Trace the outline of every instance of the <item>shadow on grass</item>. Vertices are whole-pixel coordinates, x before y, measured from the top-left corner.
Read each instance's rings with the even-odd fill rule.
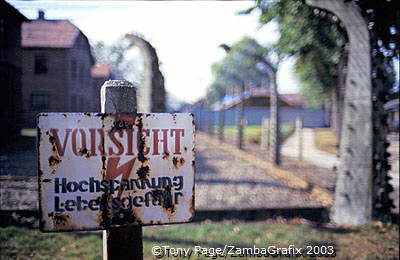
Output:
[[[216,169],[208,163],[207,164],[208,159],[204,157],[202,152],[196,152],[195,165],[196,169],[196,176],[199,175],[203,175],[216,174],[218,173]]]
[[[200,241],[184,239],[177,239],[165,237],[159,237],[147,236],[143,235],[143,241],[151,242],[164,243],[177,244],[182,245],[186,245],[190,246],[197,245],[204,247],[204,246],[208,247],[217,248],[224,248],[226,244],[222,244],[204,241]],[[247,245],[239,244],[234,246],[239,247],[243,247],[241,248],[247,247],[251,247],[254,245]]]
[[[237,180],[225,179],[218,179],[212,178],[214,179],[208,179],[196,178],[196,184],[204,183],[209,184],[219,184],[240,185],[247,185],[254,186],[258,185],[267,188],[276,188],[290,190],[294,191],[298,191],[298,189],[296,189],[274,182],[257,181],[250,179],[241,179]]]
[[[351,228],[335,227],[324,226],[318,225],[316,225],[312,227],[320,231],[332,233],[337,234],[342,234],[355,233],[359,233],[360,231],[361,230]]]
[[[194,222],[201,222],[205,220],[219,221],[230,220],[255,221],[262,221],[278,217],[281,217],[285,219],[303,218],[316,223],[329,223],[329,208],[319,207],[321,208],[286,208],[276,209],[278,208],[270,209],[251,209],[229,210],[208,210],[196,211]]]

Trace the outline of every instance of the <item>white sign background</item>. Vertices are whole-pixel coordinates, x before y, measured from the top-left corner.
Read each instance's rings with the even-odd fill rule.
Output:
[[[40,210],[40,229],[44,231],[93,230],[128,224],[152,225],[158,224],[190,222],[194,215],[194,151],[195,133],[193,116],[189,114],[166,114],[160,113],[127,115],[116,115],[81,113],[47,113],[38,115],[38,155]],[[112,180],[114,186],[121,188],[123,182],[128,185],[124,190],[111,192],[110,187],[100,182],[105,179]],[[140,160],[140,146],[137,138],[144,140],[142,152],[149,152]],[[148,179],[147,186],[140,188],[141,179]],[[105,212],[101,210],[100,204],[109,206]],[[132,161],[134,162],[132,168],[128,167]],[[109,173],[114,169],[115,176]],[[124,175],[124,170],[129,169],[128,173]],[[109,189],[101,191],[98,187]],[[140,177],[139,171],[146,176]]]

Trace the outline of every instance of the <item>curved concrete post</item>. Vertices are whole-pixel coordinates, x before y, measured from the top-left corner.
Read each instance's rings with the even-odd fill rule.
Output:
[[[372,195],[373,155],[372,144],[373,139],[372,118],[372,93],[370,39],[368,28],[358,8],[351,2],[345,2],[342,0],[329,1],[321,0],[307,0],[307,4],[320,8],[325,9],[333,13],[342,21],[346,28],[349,40],[348,72],[346,82],[346,89],[344,101],[344,113],[342,127],[342,136],[340,144],[340,163],[335,194],[335,202],[333,215],[333,219],[336,223],[343,224],[362,224],[370,222],[372,218]]]
[[[166,102],[164,83],[164,78],[159,68],[159,62],[157,54],[155,49],[150,43],[139,36],[134,34],[128,34],[124,37],[130,41],[132,46],[138,47],[140,51],[144,61],[144,77],[143,81],[138,89],[138,93],[137,108],[138,112],[142,113],[159,112],[165,112],[166,108],[165,102]]]
[[[280,156],[280,149],[281,145],[280,130],[279,106],[279,96],[276,79],[276,72],[272,65],[266,64],[269,68],[269,73],[268,73],[270,89],[270,132],[271,136],[270,139],[269,160],[275,165],[280,165],[281,161]]]

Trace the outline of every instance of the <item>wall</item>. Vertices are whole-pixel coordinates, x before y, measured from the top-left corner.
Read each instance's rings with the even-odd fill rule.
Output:
[[[296,117],[301,116],[304,118],[304,127],[310,128],[327,127],[329,126],[325,119],[324,110],[322,109],[313,109],[291,108],[281,108],[280,113],[281,123],[289,123],[294,124]],[[211,111],[211,112],[204,107],[198,107],[190,112],[195,115],[196,129],[204,128],[202,130],[206,129],[208,120],[208,116],[212,116],[216,126],[218,123],[218,111]],[[246,107],[244,111],[244,116],[247,122],[247,125],[261,125],[261,119],[265,116],[270,117],[269,109],[263,108]],[[225,125],[235,125],[235,108],[231,108],[225,111]]]

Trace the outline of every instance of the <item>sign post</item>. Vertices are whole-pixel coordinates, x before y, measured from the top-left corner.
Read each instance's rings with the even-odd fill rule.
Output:
[[[40,212],[40,230],[47,232],[84,230],[103,230],[104,259],[143,259],[142,232],[141,226],[163,224],[190,222],[194,216],[194,120],[191,114],[178,114],[158,113],[144,114],[136,113],[136,92],[134,86],[126,81],[108,81],[103,85],[101,93],[102,113],[43,113],[38,116],[38,157]]]
[[[142,227],[138,225],[139,226],[129,226],[112,228],[103,231],[103,260],[132,259],[143,259]],[[101,88],[101,113],[137,113],[136,89],[129,81],[107,81]]]

